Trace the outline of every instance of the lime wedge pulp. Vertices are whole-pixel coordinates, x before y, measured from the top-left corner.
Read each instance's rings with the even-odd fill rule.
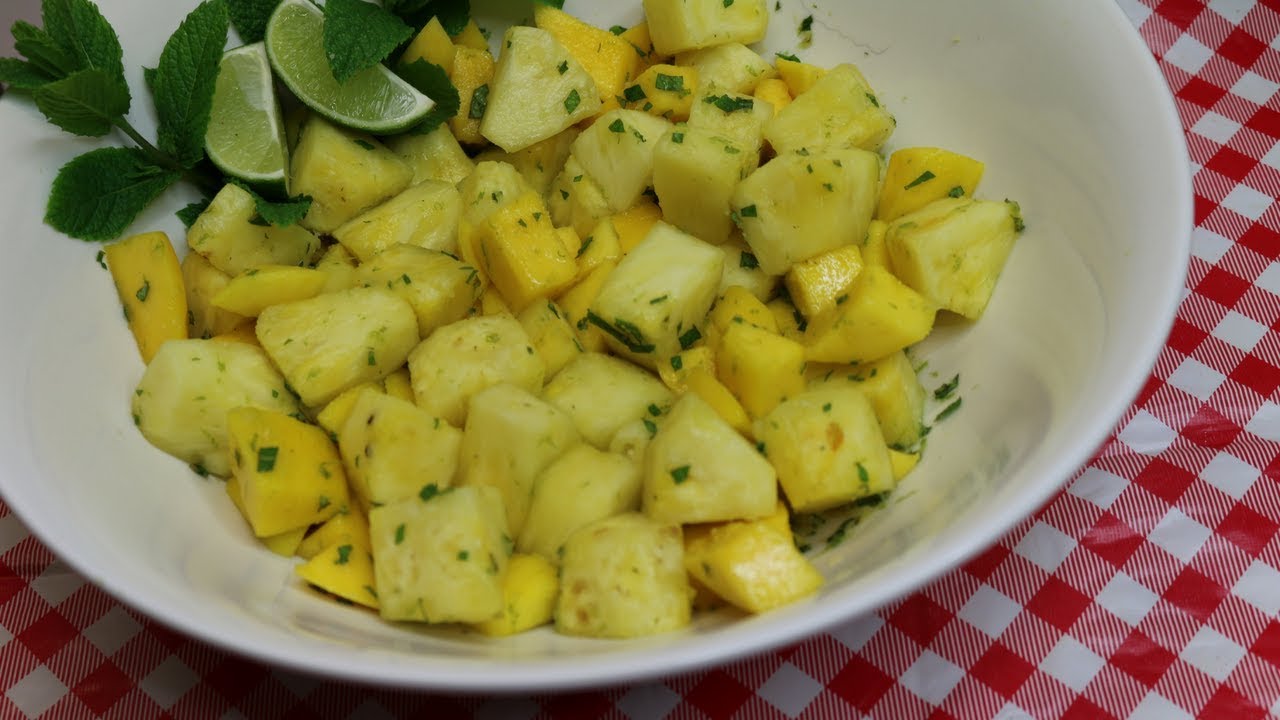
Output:
[[[435,103],[383,65],[362,70],[341,84],[333,77],[323,45],[324,13],[308,0],[283,0],[273,13],[266,28],[266,48],[270,63],[277,76],[305,105],[337,124],[374,134],[391,134],[408,129],[424,117]]]
[[[273,194],[287,195],[287,161],[281,114],[265,49],[261,42],[225,52],[220,63],[209,126],[206,135],[206,151],[211,161],[226,174]]]

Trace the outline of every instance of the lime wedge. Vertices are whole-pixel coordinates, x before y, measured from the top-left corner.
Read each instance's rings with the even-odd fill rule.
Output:
[[[206,136],[206,150],[210,160],[226,174],[245,181],[261,192],[282,196],[287,195],[287,161],[281,114],[274,88],[272,74],[264,44],[260,42],[228,51],[222,57],[215,90],[210,121]]]
[[[323,12],[308,0],[284,0],[275,10],[268,22],[265,42],[271,65],[282,82],[306,105],[335,123],[374,134],[392,134],[413,126],[431,110],[435,103],[384,66],[379,64],[356,74],[340,84],[332,75],[323,45]]]

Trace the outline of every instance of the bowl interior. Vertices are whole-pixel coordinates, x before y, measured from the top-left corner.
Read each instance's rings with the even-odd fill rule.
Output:
[[[41,223],[47,189],[60,164],[95,145],[57,132],[23,99],[0,101],[0,153],[14,169],[0,179],[8,232],[6,258],[0,265],[0,337],[0,493],[42,539],[88,577],[128,603],[180,629],[263,660],[360,680],[438,689],[545,689],[634,680],[718,662],[803,637],[904,594],[987,545],[1046,500],[1090,455],[1128,406],[1162,346],[1182,285],[1190,228],[1190,188],[1181,131],[1167,92],[1147,50],[1111,0],[1035,4],[1019,0],[956,0],[952,2],[848,0],[812,10],[790,1],[773,13],[766,51],[795,51],[818,65],[856,62],[900,121],[892,146],[937,145],[982,159],[987,168],[979,196],[1018,199],[1028,221],[985,318],[973,325],[948,323],[917,350],[929,390],[959,374],[963,408],[931,433],[926,457],[885,508],[857,526],[843,543],[814,557],[830,584],[810,601],[756,618],[713,615],[680,633],[621,643],[565,638],[546,630],[499,642],[456,632],[394,626],[316,597],[293,578],[290,564],[254,543],[215,479],[202,479],[147,444],[131,425],[128,397],[143,370],[114,298],[110,278],[93,259],[98,248],[59,236]],[[165,36],[153,28],[175,28],[193,2],[151,4],[138,0],[99,0],[123,40],[133,88],[143,88],[140,67],[154,65]],[[565,8],[605,27],[638,21],[641,3],[570,2]],[[164,229],[181,245],[182,229],[172,212],[195,197],[179,189],[139,219],[138,229]],[[474,2],[492,29],[518,3]],[[132,115],[147,135],[154,125],[145,95],[137,91]],[[813,47],[798,50],[797,25],[813,12]]]

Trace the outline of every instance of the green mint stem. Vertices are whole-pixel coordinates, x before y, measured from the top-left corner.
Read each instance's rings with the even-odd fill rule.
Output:
[[[115,126],[128,136],[148,157],[160,167],[182,173],[184,179],[193,184],[208,196],[212,197],[221,189],[222,183],[216,179],[198,171],[186,169],[175,159],[157,148],[142,135],[125,120],[121,118],[115,122]]]

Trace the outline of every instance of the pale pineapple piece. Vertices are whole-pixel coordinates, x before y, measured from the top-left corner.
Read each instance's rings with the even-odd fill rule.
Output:
[[[496,617],[504,610],[502,581],[511,553],[501,495],[494,489],[487,487],[461,487],[441,492],[425,492],[416,497],[375,508],[368,514],[380,615],[387,619],[434,623],[455,622],[479,623]]]
[[[352,218],[403,191],[413,181],[413,171],[409,164],[372,137],[333,125],[316,113],[308,118],[291,158],[290,175],[293,193],[312,197],[312,204],[301,225],[317,233],[331,233]]]
[[[383,392],[387,395],[411,403],[415,402],[411,381],[407,366],[404,366],[383,378],[382,385]]]
[[[409,402],[386,394],[367,389],[360,393],[338,432],[338,446],[353,490],[364,508],[372,508],[417,496],[428,485],[443,491],[451,485],[458,464],[462,435],[461,431]]]
[[[576,127],[571,127],[551,137],[533,144],[516,153],[508,153],[496,148],[489,149],[477,156],[477,162],[492,161],[508,163],[517,169],[529,187],[545,196],[550,190],[552,183],[564,167],[579,132]]]
[[[644,0],[644,13],[655,50],[662,55],[674,55],[681,52],[733,42],[750,44],[763,40],[769,21],[769,10],[765,0],[737,0],[733,2],[690,2],[686,0]]]
[[[341,430],[360,396],[366,389],[379,393],[386,392],[382,383],[366,382],[345,390],[327,404],[314,415],[317,423],[336,437]]]
[[[730,202],[738,183],[755,169],[754,161],[732,140],[695,127],[677,127],[658,142],[653,154],[653,183],[665,221],[706,242],[717,245],[728,241],[734,228],[730,215]]]
[[[679,525],[658,522],[638,514],[630,513],[595,522],[575,531],[565,544],[561,568],[561,589],[555,613],[557,631],[565,634],[609,638],[636,637],[681,629],[690,622],[692,594],[684,567],[682,531]]]
[[[652,182],[654,162],[654,148],[671,127],[670,122],[640,111],[617,109],[603,114],[573,142],[572,153],[584,170],[600,187],[611,212],[621,212],[635,205],[643,192]]]
[[[417,319],[411,306],[390,290],[378,288],[354,288],[349,290],[322,295],[306,300],[269,307],[257,318],[256,335],[263,348],[279,368],[306,405],[313,407],[322,406],[346,389],[363,382],[377,381],[402,365],[419,340]]]
[[[584,352],[583,348],[565,314],[553,301],[530,304],[517,318],[528,335],[530,342],[544,362],[547,377],[554,377],[563,368]]]
[[[326,274],[326,281],[321,293],[333,292],[349,289],[355,285],[355,273],[357,262],[354,256],[344,247],[340,244],[334,243],[324,250],[314,269]]]
[[[753,444],[735,430],[695,393],[687,393],[679,400],[669,413],[645,452],[642,499],[645,514],[657,520],[682,524],[758,518],[774,512],[777,496],[777,479],[774,469]]]
[[[621,455],[601,451],[587,444],[580,444],[566,452],[544,469],[536,479],[528,514],[516,544],[518,551],[538,554],[556,564],[560,561],[559,552],[565,542],[574,531],[593,522],[624,513],[638,510],[641,486],[639,465]]]
[[[480,129],[484,137],[508,152],[517,152],[537,142],[549,138],[598,112],[601,103],[594,79],[571,54],[551,33],[537,28],[513,27],[506,32],[490,90],[488,104]]]
[[[544,557],[518,553],[511,556],[502,582],[503,610],[498,617],[473,625],[483,635],[500,637],[524,632],[552,621],[559,587],[556,567]]]
[[[554,182],[548,196],[548,206],[557,227],[571,226],[580,236],[587,237],[600,221],[611,215],[610,206],[599,183],[588,174],[576,157],[570,155],[563,169]]]
[[[491,486],[499,491],[503,499],[509,531],[514,538],[522,531],[532,501],[534,482],[540,473],[557,458],[581,440],[571,418],[556,407],[515,386],[502,384],[490,387],[472,396],[463,434],[458,471],[459,483],[464,486]]]
[[[873,153],[853,148],[828,148],[821,151],[782,154],[769,162],[739,184],[731,205],[747,242],[764,272],[774,275],[785,274],[792,265],[841,246],[860,242],[866,235],[879,189],[879,157]]]
[[[407,245],[399,245],[390,248],[371,258],[356,270],[355,279],[360,286],[389,289],[406,301],[413,308],[417,321],[419,336],[425,338],[438,328],[464,318],[481,293],[481,283],[476,269],[443,252]]]
[[[588,320],[605,332],[609,347],[641,364],[654,369],[681,350],[691,346],[702,336],[699,328],[712,304],[723,273],[723,255],[714,247],[663,223],[659,223],[639,245],[623,258],[616,269],[609,274],[591,307]]]
[[[476,164],[474,171],[457,186],[463,203],[463,220],[473,227],[480,225],[498,208],[516,199],[532,189],[517,168],[508,162],[488,161],[481,161]]]
[[[718,246],[724,256],[724,268],[718,294],[723,295],[728,288],[735,286],[744,288],[761,301],[768,301],[774,294],[780,280],[779,276],[766,273],[760,267],[759,260],[736,232],[728,242]]]
[[[688,378],[693,372],[704,371],[714,376],[716,372],[715,351],[707,344],[701,343],[695,345],[672,356],[667,363],[659,363],[658,372],[659,376],[665,385],[677,394],[683,394],[688,388]]]
[[[826,147],[856,147],[875,152],[883,146],[896,127],[896,121],[883,105],[859,70],[853,64],[842,64],[827,72],[768,123],[764,130],[764,137],[780,155],[806,148],[811,151]]]
[[[715,86],[734,93],[753,94],[761,81],[778,76],[776,69],[757,53],[741,43],[733,42],[681,53],[676,56],[676,65],[692,67],[697,70],[699,82],[707,86]]]
[[[260,348],[247,344],[198,339],[170,341],[161,346],[146,368],[132,398],[133,419],[143,436],[153,445],[169,454],[212,474],[226,477],[230,471],[227,428],[227,415],[234,407],[249,406],[278,411],[286,414],[298,412],[297,398],[286,388],[283,378]]]
[[[187,241],[190,248],[206,258],[215,268],[229,276],[239,275],[253,267],[266,264],[299,265],[308,263],[320,247],[320,240],[301,226],[277,227],[262,223],[258,218],[255,200],[247,191],[233,184],[226,184],[218,193],[210,204],[188,230]]]
[[[551,33],[560,44],[564,46],[593,78],[599,98],[607,102],[622,94],[624,84],[637,74],[638,57],[635,48],[625,39],[608,31],[591,25],[547,4],[538,3],[534,5],[534,21],[537,27]]]
[[[763,143],[763,129],[773,116],[773,108],[769,103],[758,101],[750,95],[730,92],[721,88],[704,84],[700,86],[691,107],[688,124],[690,128],[698,128],[732,140],[745,156],[743,161],[749,170],[759,165]]]
[[[876,217],[887,222],[920,209],[934,201],[946,198],[972,198],[984,171],[984,165],[979,161],[944,149],[932,147],[911,147],[897,150],[891,155],[885,172],[884,187],[879,200]]]
[[[714,410],[727,423],[735,430],[746,437],[751,437],[751,420],[746,410],[732,392],[710,372],[700,369],[689,374],[685,381],[689,392],[696,394]]]
[[[508,383],[534,394],[541,391],[545,375],[545,365],[532,346],[524,328],[509,314],[464,319],[438,329],[411,352],[408,362],[418,406],[456,426],[462,426],[466,420],[469,401],[474,394],[497,384]]]
[[[870,400],[885,439],[891,448],[913,448],[923,437],[923,412],[926,393],[906,352],[898,351],[874,362],[853,366],[836,366],[809,382],[809,387],[814,388],[830,383],[849,384],[863,393]]]
[[[628,422],[646,416],[657,416],[672,404],[674,397],[664,384],[651,374],[625,361],[599,353],[585,353],[576,357],[558,374],[549,381],[543,391],[543,398],[569,415],[585,440],[598,448],[606,448],[619,429]]]
[[[824,584],[824,578],[796,547],[789,531],[781,532],[764,519],[750,522],[736,522],[687,530],[685,534],[685,566],[690,576],[733,605],[748,612],[761,613],[796,601],[814,593]]]
[[[449,253],[456,253],[458,243],[458,229],[462,214],[462,202],[460,194],[452,184],[433,180],[425,180],[408,188],[389,200],[356,216],[332,232],[333,237],[350,251],[362,262],[367,262],[383,250],[402,244]]]
[[[413,171],[412,183],[416,184],[429,180],[437,181],[455,185],[470,175],[474,168],[474,163],[466,154],[447,124],[442,124],[435,130],[427,134],[406,133],[385,139],[387,147],[407,162]]]
[[[899,280],[891,272],[875,264],[864,268],[849,290],[849,298],[829,312],[812,319],[803,333],[807,359],[819,362],[855,363],[877,360],[923,340],[933,328],[937,307]]]
[[[266,308],[272,305],[308,299],[322,292],[329,276],[319,270],[293,266],[267,265],[252,268],[230,280],[212,299],[213,305],[245,317],[256,317]]]
[[[230,281],[231,277],[215,267],[202,255],[197,252],[188,252],[182,260],[181,267],[188,308],[187,333],[190,338],[205,339],[224,334],[249,323],[250,319],[223,309],[213,304],[212,299]]]
[[[977,320],[986,308],[1005,263],[1023,226],[1017,203],[963,199],[943,199],[901,217],[890,225],[886,237],[886,244],[895,274],[907,285],[941,308],[954,312],[970,320]]]
[[[623,457],[638,467],[642,466],[644,455],[648,446],[657,431],[657,424],[661,418],[644,417],[630,422],[622,426],[610,442],[607,452]]]
[[[764,447],[793,512],[817,512],[892,489],[895,483],[887,447],[870,403],[862,393],[852,387],[830,384],[797,395],[778,405],[768,416],[756,422],[755,434]]]

